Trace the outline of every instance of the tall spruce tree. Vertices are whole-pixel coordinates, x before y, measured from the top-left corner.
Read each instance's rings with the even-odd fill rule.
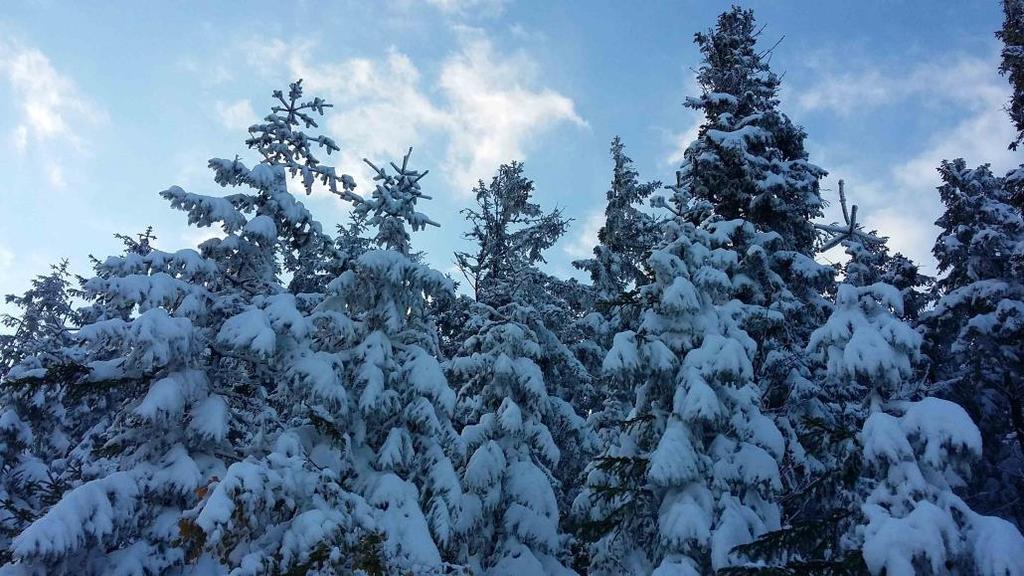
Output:
[[[641,207],[661,185],[660,181],[642,183],[632,161],[626,154],[622,140],[617,136],[611,141],[612,179],[606,195],[605,220],[598,233],[598,244],[593,247],[593,258],[573,261],[573,265],[590,276],[589,296],[580,319],[576,323],[582,345],[577,346],[578,354],[593,377],[597,397],[588,420],[598,436],[612,435],[632,404],[634,392],[632,382],[602,374],[602,361],[612,345],[615,334],[624,330],[636,330],[642,306],[638,290],[649,281],[646,261],[662,235],[661,223],[656,216],[643,211]]]
[[[961,158],[939,166],[944,183],[938,190],[947,209],[937,222],[941,230],[933,251],[944,276],[935,283],[936,305],[923,316],[938,391],[964,407],[981,428],[985,449],[982,469],[975,477],[969,500],[979,511],[1001,514],[1024,526],[1024,483],[1024,457],[1021,444],[1024,433],[1024,284],[1024,223],[1020,212],[1009,204],[1010,194],[1002,178],[995,177],[985,165],[971,170]]]
[[[700,222],[701,202],[692,203],[685,188],[678,188],[674,197],[675,217],[664,226],[664,238],[648,261],[654,277],[640,292],[646,304],[638,330],[619,332],[603,366],[610,376],[637,383],[635,402],[619,434],[589,468],[586,490],[577,498],[575,507],[590,540],[590,574],[703,574],[742,562],[732,549],[779,527],[780,511],[775,499],[782,486],[779,470],[786,446],[782,434],[760,410],[760,397],[753,366],[757,345],[743,326],[756,322],[763,310],[737,299],[746,275],[763,266],[763,255],[756,250],[737,253],[736,246],[750,247],[767,238],[743,220]]]
[[[856,207],[849,213],[841,193],[846,224],[821,227],[832,237],[828,244],[843,244],[850,259],[843,265],[844,278],[837,291],[834,308],[827,322],[813,333],[807,348],[822,383],[813,414],[820,430],[818,447],[812,452],[818,466],[817,481],[804,496],[801,514],[787,519],[787,526],[739,549],[743,553],[784,573],[938,574],[943,573],[1014,574],[1024,569],[1020,559],[1024,541],[1012,523],[978,514],[956,494],[971,473],[970,464],[981,455],[981,435],[964,410],[954,402],[926,396],[922,376],[921,336],[906,320],[902,292],[887,282],[889,257],[883,240],[864,232],[856,223]],[[733,573],[757,572],[753,567]]]
[[[545,250],[554,245],[569,224],[558,210],[546,214],[532,201],[533,183],[525,177],[521,162],[501,166],[489,186],[481,182],[476,191],[477,206],[463,211],[472,227],[467,236],[475,245],[475,253],[457,253],[457,263],[474,288],[477,302],[469,312],[461,347],[450,365],[453,380],[459,383],[460,421],[470,457],[462,471],[470,512],[465,528],[479,535],[469,543],[471,558],[479,569],[504,574],[517,568],[555,573],[565,570],[566,536],[562,525],[564,512],[578,488],[575,481],[592,447],[585,425],[577,412],[594,401],[589,372],[563,340],[573,331],[572,298],[576,284],[563,282],[537,269]],[[561,453],[557,446],[577,446],[576,450]],[[486,482],[479,474],[484,465],[488,469]],[[516,519],[530,509],[531,518]],[[501,423],[505,411],[512,420]]]
[[[370,198],[355,198],[355,210],[375,232],[375,248],[358,255],[351,266],[328,285],[326,298],[316,312],[345,322],[337,352],[350,395],[355,402],[345,432],[350,442],[357,486],[378,513],[385,554],[393,560],[390,569],[414,573],[436,573],[444,569],[445,561],[458,556],[457,532],[462,506],[462,491],[455,465],[461,460],[462,446],[452,422],[456,398],[439,361],[439,336],[428,305],[429,299],[450,298],[454,287],[448,278],[420,262],[412,250],[409,231],[437,224],[416,209],[418,200],[430,198],[421,192],[420,181],[424,174],[409,167],[409,152],[400,165],[391,163],[392,171],[374,166],[376,186]]]
[[[701,204],[706,218],[722,220],[740,219],[751,224],[760,234],[748,246],[737,245],[732,248],[749,259],[758,258],[758,268],[740,278],[736,298],[763,311],[757,320],[744,327],[759,345],[753,361],[755,381],[762,391],[765,407],[787,439],[787,456],[782,470],[787,492],[792,493],[813,481],[814,462],[808,451],[817,441],[809,404],[821,394],[804,350],[811,332],[826,319],[831,305],[824,295],[834,292],[834,268],[816,262],[817,234],[812,220],[823,213],[819,184],[826,171],[810,163],[804,146],[805,132],[778,109],[780,78],[769,68],[770,49],[758,49],[759,32],[752,11],[735,7],[720,15],[714,28],[694,36],[704,59],[696,77],[703,93],[685,103],[705,116],[696,139],[685,151],[676,186],[686,191],[689,198]],[[787,498],[787,516],[795,499]]]
[[[832,281],[832,268],[814,262],[816,234],[812,219],[821,215],[822,203],[819,192],[819,181],[826,172],[810,163],[803,144],[806,134],[778,109],[779,77],[772,72],[767,61],[770,51],[757,51],[758,32],[752,11],[735,7],[719,16],[716,27],[694,37],[705,59],[696,76],[704,94],[686,100],[686,105],[705,114],[696,140],[687,148],[677,180],[694,198],[708,202],[716,218],[745,219],[761,231],[777,235],[771,250],[765,253],[771,273],[766,277],[752,277],[743,300],[766,307],[772,318],[751,334],[762,343],[754,368],[770,406],[777,407],[786,402],[794,391],[809,385],[801,353],[808,334],[821,322],[829,306],[822,296]]]

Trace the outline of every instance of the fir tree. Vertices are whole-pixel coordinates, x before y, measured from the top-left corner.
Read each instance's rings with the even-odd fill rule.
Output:
[[[833,238],[825,244],[842,244],[850,258],[844,266],[844,282],[838,286],[834,308],[827,322],[813,333],[807,349],[819,370],[822,384],[813,415],[819,424],[819,447],[814,451],[818,480],[808,488],[802,515],[789,519],[786,527],[742,548],[742,552],[785,573],[878,574],[970,573],[981,574],[1014,574],[1024,568],[1018,559],[1024,540],[1009,522],[975,513],[956,493],[970,474],[970,463],[981,455],[981,435],[963,409],[955,403],[925,396],[921,385],[921,335],[906,322],[901,291],[885,282],[887,253],[883,239],[863,231],[856,222],[856,206],[849,213],[840,188],[846,226],[834,225],[820,227]]]
[[[839,510],[860,508],[854,516],[832,515],[846,530],[826,548],[826,556],[815,560],[851,565],[842,548],[856,548],[871,574],[942,574],[946,573],[1013,574],[1024,570],[1024,539],[1011,523],[975,513],[955,492],[970,474],[970,463],[981,455],[981,435],[965,411],[957,403],[923,396],[919,383],[921,335],[903,320],[903,298],[898,289],[881,281],[883,251],[868,245],[869,235],[850,235],[843,241],[851,257],[845,281],[839,287],[833,312],[827,322],[812,334],[808,349],[823,368],[832,430],[844,425],[860,429],[855,446],[833,440],[828,448],[835,460],[825,466],[852,467],[860,473],[852,483],[833,485],[831,494],[820,494],[824,506]]]
[[[524,176],[522,163],[501,166],[489,186],[482,184],[476,189],[477,206],[463,211],[473,227],[466,237],[475,243],[475,253],[457,253],[458,265],[473,287],[477,297],[461,339],[465,343],[452,361],[454,378],[460,383],[461,418],[468,431],[482,427],[489,439],[497,441],[502,433],[519,435],[525,432],[490,430],[485,421],[498,411],[501,399],[486,382],[496,380],[502,388],[521,386],[532,388],[519,410],[538,421],[537,426],[553,439],[551,445],[535,445],[532,450],[544,450],[532,458],[541,466],[529,475],[543,474],[555,499],[552,519],[560,535],[562,515],[577,490],[575,481],[593,445],[579,413],[595,402],[589,372],[566,342],[580,342],[579,303],[588,291],[575,282],[564,282],[537,269],[545,250],[553,245],[564,232],[568,223],[558,210],[546,214],[532,201],[533,183]],[[540,372],[530,376],[536,382],[515,384],[505,381],[510,378],[523,380],[527,375],[493,374],[481,367],[468,369],[466,357],[478,358],[503,354],[522,364],[535,365]],[[535,544],[521,541],[548,572],[556,571],[558,564],[551,564],[565,549],[564,535]],[[519,554],[511,543],[506,549],[473,552],[482,567],[498,569]],[[483,335],[500,327],[530,342],[509,344],[510,349],[493,349],[492,337]],[[530,453],[526,447],[509,447],[506,455],[510,464]],[[490,523],[494,530],[508,530],[500,526],[503,522],[490,511],[474,521]],[[560,458],[556,446],[576,445],[577,449]],[[478,445],[467,439],[467,449],[479,451]],[[463,479],[468,488],[476,481]]]
[[[70,447],[69,415],[65,407],[65,388],[48,382],[58,382],[84,369],[68,349],[73,343],[72,333],[79,318],[71,299],[79,293],[72,285],[67,259],[52,267],[50,274],[37,276],[32,282],[32,287],[21,296],[9,295],[5,300],[19,309],[19,314],[6,314],[0,321],[12,332],[0,335],[0,469],[0,545],[4,551],[0,557],[8,557],[11,538],[17,534],[62,492],[63,487],[59,477],[61,458]]]
[[[577,499],[575,509],[591,532],[591,574],[700,574],[741,562],[732,549],[779,527],[780,511],[775,499],[782,486],[779,466],[786,445],[781,434],[760,409],[760,391],[754,379],[753,362],[758,347],[743,327],[763,312],[736,299],[738,282],[754,262],[734,249],[756,243],[759,236],[751,224],[738,220],[694,224],[684,188],[675,194],[676,217],[665,225],[664,239],[648,260],[654,278],[640,290],[646,304],[638,331],[619,332],[603,366],[611,376],[637,382],[636,400],[618,438],[591,464],[586,489]]]
[[[523,163],[514,162],[500,167],[489,185],[480,184],[475,190],[477,206],[462,211],[472,228],[465,236],[475,247],[475,252],[456,252],[457,265],[474,290],[476,301],[497,309],[509,303],[516,303],[531,310],[529,324],[543,348],[542,365],[553,394],[572,403],[576,411],[585,412],[595,402],[589,372],[567,343],[575,342],[582,333],[579,322],[586,307],[579,304],[590,297],[578,283],[558,279],[539,270],[537,266],[544,262],[544,252],[555,244],[567,229],[569,222],[558,209],[546,214],[532,199],[534,184],[525,176]],[[472,333],[465,332],[462,341]]]
[[[545,214],[538,204],[531,202],[535,184],[524,175],[524,164],[517,162],[501,165],[488,186],[482,180],[474,191],[478,207],[462,209],[462,213],[473,227],[465,236],[477,247],[474,253],[456,252],[457,265],[470,284],[476,300],[494,306],[501,306],[518,291],[525,280],[520,275],[535,264],[544,262],[543,252],[552,246],[566,231],[569,221],[557,210]]]
[[[211,160],[217,183],[252,189],[225,197],[195,195],[174,186],[162,194],[199,226],[220,225],[225,235],[203,243],[201,251],[164,252],[152,246],[152,234],[126,240],[126,254],[95,262],[96,276],[83,284],[89,306],[82,310],[82,326],[75,335],[87,373],[59,382],[88,410],[76,423],[60,479],[67,486],[57,501],[13,540],[12,553],[25,573],[73,572],[94,575],[128,570],[163,573],[232,569],[245,573],[351,568],[359,554],[349,554],[377,530],[371,507],[341,484],[351,470],[335,430],[315,425],[344,410],[344,392],[335,360],[315,351],[309,300],[285,292],[277,274],[296,271],[303,265],[298,255],[322,234],[319,224],[287,190],[286,173],[320,175],[334,189],[333,169],[321,166],[309,150],[311,140],[330,150],[333,144],[324,137],[310,138],[297,128],[315,126],[312,116],[326,105],[318,99],[302,103],[301,85],[296,83],[264,122],[251,128],[249,142],[264,158],[251,170],[238,160]]]
[[[563,455],[558,445],[571,446],[572,437],[557,431],[579,427],[578,418],[569,405],[551,394],[541,367],[543,348],[529,326],[535,311],[513,302],[496,309],[478,303],[471,324],[473,332],[449,366],[454,381],[459,383],[460,420],[467,422],[461,434],[467,450],[467,459],[460,472],[466,492],[465,511],[462,528],[470,566],[479,573],[499,575],[538,574],[573,574],[565,565],[566,535],[562,533],[555,469]]]
[[[743,219],[768,236],[758,242],[759,271],[745,278],[738,299],[767,310],[760,322],[748,326],[751,336],[761,344],[753,366],[767,406],[779,415],[776,421],[789,439],[790,457],[786,467],[786,481],[807,471],[801,443],[809,438],[799,414],[804,397],[815,392],[803,350],[810,332],[826,318],[829,306],[823,295],[833,288],[833,269],[814,261],[817,233],[811,220],[821,215],[822,205],[818,184],[826,171],[810,163],[804,146],[805,132],[778,109],[780,79],[769,67],[771,49],[758,51],[757,41],[760,34],[751,11],[735,7],[719,16],[715,28],[694,36],[704,58],[697,77],[704,94],[686,100],[686,106],[702,112],[706,116],[696,139],[686,150],[682,167],[677,174],[677,184],[695,200],[703,203],[708,217],[726,220]],[[748,248],[739,246],[735,249],[742,254]]]
[[[21,310],[17,315],[5,314],[0,318],[0,323],[11,332],[0,336],[0,379],[13,367],[25,358],[34,358],[40,362],[39,368],[44,368],[48,365],[60,362],[60,353],[71,341],[70,332],[77,324],[77,315],[71,300],[80,293],[73,284],[66,259],[51,267],[51,273],[34,278],[31,288],[22,295],[6,295],[5,302]]]
[[[1024,139],[1024,3],[1019,0],[1003,0],[1004,21],[1001,30],[996,33],[996,37],[1002,41],[1003,45],[999,70],[1001,74],[1008,77],[1013,91],[1007,110],[1017,130],[1017,136],[1009,145],[1010,150],[1016,150],[1018,146]]]
[[[606,194],[605,222],[598,234],[599,244],[593,248],[594,258],[572,262],[574,266],[589,273],[597,299],[596,306],[610,321],[609,333],[613,334],[635,322],[636,311],[627,305],[631,292],[646,283],[647,277],[642,267],[658,239],[660,228],[655,218],[638,208],[661,186],[660,182],[641,183],[631,160],[625,153],[625,146],[617,135],[611,142],[613,173],[610,187]]]
[[[461,460],[462,446],[452,422],[456,399],[439,362],[439,333],[430,312],[429,299],[450,298],[454,286],[443,274],[420,263],[412,252],[407,226],[415,230],[437,224],[415,209],[418,200],[430,198],[421,192],[419,181],[425,174],[408,167],[408,153],[400,166],[392,163],[393,173],[374,166],[376,186],[370,199],[356,198],[354,210],[376,229],[375,247],[356,257],[351,267],[328,285],[326,299],[318,308],[318,314],[344,319],[352,332],[338,343],[348,389],[355,406],[345,429],[351,443],[356,474],[354,480],[369,503],[378,510],[385,554],[394,562],[394,570],[428,573],[443,570],[444,560],[458,556],[457,529],[462,507],[462,490],[454,464]]]
[[[1019,211],[1009,205],[1009,194],[1003,179],[993,176],[986,165],[970,170],[962,159],[941,164],[942,186],[938,189],[947,209],[937,222],[942,231],[933,250],[944,276],[935,283],[936,306],[923,316],[938,391],[964,407],[981,428],[985,449],[982,472],[976,476],[969,501],[981,511],[1004,515],[1021,525],[1024,519],[1022,475],[1024,471],[1021,443],[1024,433],[1024,347],[1024,232],[1024,222]]]

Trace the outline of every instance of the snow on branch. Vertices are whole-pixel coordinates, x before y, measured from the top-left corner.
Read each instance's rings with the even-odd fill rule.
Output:
[[[814,224],[815,228],[822,234],[822,244],[819,248],[821,252],[825,252],[848,240],[855,240],[867,244],[882,244],[887,241],[887,237],[881,237],[869,232],[865,232],[862,227],[857,221],[857,215],[858,209],[857,205],[852,205],[848,210],[843,180],[839,180],[839,196],[845,224],[833,223],[828,225]]]

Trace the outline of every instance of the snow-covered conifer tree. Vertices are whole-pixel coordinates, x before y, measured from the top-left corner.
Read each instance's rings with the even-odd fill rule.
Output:
[[[92,426],[76,435],[66,458],[66,492],[12,541],[15,573],[156,573],[232,571],[237,574],[260,574],[297,568],[329,571],[379,563],[378,555],[364,546],[377,529],[369,505],[341,486],[349,467],[339,432],[322,423],[347,408],[338,360],[313,350],[312,299],[285,292],[279,278],[280,269],[294,274],[304,264],[300,255],[323,232],[307,210],[287,190],[287,173],[300,177],[308,190],[316,177],[333,189],[342,181],[344,194],[350,194],[354,183],[318,162],[310,150],[314,142],[329,151],[337,148],[328,137],[309,137],[299,129],[312,127],[326,105],[320,98],[302,102],[301,84],[295,83],[287,95],[275,92],[278,102],[264,123],[251,127],[249,143],[264,159],[250,170],[239,160],[211,160],[217,183],[251,189],[224,197],[196,195],[173,186],[162,194],[199,226],[220,225],[225,235],[203,243],[200,251],[162,252],[151,245],[151,235],[129,243],[125,255],[96,262],[96,276],[83,285],[91,305],[82,311],[83,326],[76,332],[87,373],[65,384],[93,410]]]
[[[31,288],[22,295],[6,295],[6,302],[20,310],[17,314],[4,314],[0,319],[0,323],[8,329],[9,333],[0,335],[0,378],[23,359],[32,358],[41,363],[37,368],[62,361],[59,354],[71,342],[70,331],[76,324],[76,312],[71,300],[79,293],[74,287],[67,259],[51,267],[51,273],[34,278]]]
[[[606,194],[605,221],[598,233],[598,243],[593,250],[593,258],[572,262],[575,267],[588,273],[591,280],[591,292],[585,314],[575,323],[586,346],[579,346],[577,355],[582,359],[594,378],[600,406],[594,405],[590,420],[598,431],[615,426],[632,402],[633,388],[627,382],[615,382],[601,377],[601,364],[615,334],[626,329],[635,329],[641,307],[637,298],[639,288],[648,282],[644,264],[661,235],[661,226],[655,217],[638,208],[661,186],[660,182],[641,183],[631,160],[626,154],[624,145],[618,136],[610,143],[613,168],[611,184]]]
[[[456,393],[450,388],[440,363],[438,332],[430,313],[429,299],[451,298],[452,282],[442,274],[421,263],[412,252],[408,227],[415,231],[436,223],[415,208],[418,200],[430,198],[422,193],[419,182],[425,174],[409,168],[407,154],[400,166],[392,163],[393,172],[374,166],[377,184],[370,198],[355,197],[355,211],[370,226],[376,229],[375,248],[358,255],[349,268],[329,284],[325,301],[317,308],[320,315],[347,319],[353,332],[340,343],[353,413],[349,430],[358,488],[378,514],[383,549],[392,570],[431,573],[444,569],[444,561],[457,557],[457,525],[461,511],[462,489],[454,464],[461,459],[461,444],[451,420],[455,406]]]
[[[828,466],[820,461],[822,428],[821,399],[826,395],[805,350],[810,333],[826,319],[831,305],[824,295],[835,292],[832,267],[815,262],[818,234],[812,221],[823,212],[818,183],[826,171],[810,163],[804,146],[805,132],[778,109],[780,78],[768,66],[772,49],[758,49],[759,33],[752,11],[735,7],[720,15],[715,28],[694,37],[705,59],[696,76],[704,93],[686,101],[686,105],[705,114],[695,142],[686,150],[682,167],[677,174],[677,186],[702,203],[712,219],[743,219],[765,234],[755,245],[733,247],[745,256],[746,268],[737,285],[736,298],[763,311],[744,327],[759,345],[752,365],[766,407],[787,440],[782,474],[786,495],[783,513],[786,523],[806,520],[808,506],[815,510],[810,516],[818,520],[814,490]]]
[[[472,502],[484,497],[483,508],[465,522],[466,529],[493,534],[507,543],[473,540],[470,553],[479,567],[505,573],[521,560],[526,566],[542,564],[548,573],[556,572],[566,545],[560,521],[576,490],[576,479],[593,444],[578,411],[594,402],[590,373],[567,343],[580,342],[579,301],[589,297],[578,283],[562,281],[536,269],[546,251],[564,232],[568,223],[558,210],[546,214],[532,201],[533,183],[524,176],[522,163],[501,166],[489,186],[481,182],[476,191],[477,206],[463,211],[473,227],[466,237],[475,243],[475,253],[457,253],[457,262],[478,296],[464,331],[465,343],[451,362],[453,377],[460,389],[460,416],[470,457],[462,476]],[[509,490],[522,493],[515,500],[543,516],[545,525],[528,529],[536,535],[516,534],[516,520],[500,507],[509,500],[489,502],[480,491],[498,491],[492,499]],[[485,485],[474,475],[484,453],[500,448],[504,457]],[[502,409],[505,394],[510,394],[511,409],[521,414],[524,428],[503,428],[492,421]],[[540,491],[534,500],[526,500],[526,476]],[[561,455],[555,445],[576,448]],[[493,367],[488,358],[502,363]]]
[[[568,404],[551,394],[541,367],[543,349],[530,326],[534,310],[514,302],[496,309],[482,303],[477,304],[471,327],[473,332],[449,367],[454,382],[459,383],[459,416],[466,424],[462,432],[468,456],[460,472],[466,493],[462,531],[470,566],[481,574],[507,575],[532,574],[573,574],[565,565],[567,539],[560,528],[561,514],[554,471],[563,454],[558,444],[571,450],[573,436],[552,431],[580,427],[579,418]]]
[[[833,311],[827,322],[813,333],[807,349],[824,369],[827,407],[824,411],[832,429],[845,425],[860,428],[855,443],[840,437],[828,438],[826,450],[840,462],[831,465],[860,471],[857,477],[844,483],[841,475],[833,475],[831,490],[820,491],[820,506],[842,512],[853,509],[855,513],[834,515],[841,527],[837,539],[818,548],[825,556],[813,559],[789,556],[788,561],[813,560],[833,570],[850,569],[851,557],[843,551],[856,550],[870,574],[900,575],[957,573],[999,575],[1024,573],[1024,539],[1010,522],[974,512],[955,492],[971,473],[970,463],[981,455],[981,435],[967,413],[956,403],[922,395],[918,371],[922,336],[903,320],[903,298],[898,288],[880,281],[883,253],[872,236],[854,232],[842,241],[851,257],[844,282],[839,286]],[[827,540],[829,530],[817,536]]]
[[[524,165],[519,162],[501,165],[488,186],[482,180],[474,191],[477,207],[463,209],[462,213],[473,227],[465,236],[475,245],[475,252],[456,252],[457,265],[469,282],[477,301],[497,306],[507,303],[525,283],[520,273],[545,260],[543,255],[565,232],[570,221],[563,217],[559,209],[545,214],[537,203],[531,202],[535,184],[524,175]]]
[[[586,491],[577,498],[575,509],[591,532],[590,574],[703,574],[741,562],[732,549],[779,527],[780,510],[774,499],[782,486],[778,467],[786,447],[781,433],[760,410],[761,393],[755,381],[753,362],[758,347],[743,326],[764,312],[735,298],[743,288],[745,271],[763,257],[755,248],[738,254],[735,247],[753,247],[767,237],[743,220],[698,222],[704,203],[691,203],[685,188],[676,188],[674,218],[665,225],[665,238],[648,260],[654,278],[640,290],[646,306],[638,330],[619,332],[603,366],[611,376],[637,383],[635,403],[619,435],[589,469]]]
[[[996,513],[1024,524],[1024,508],[1020,503],[1024,495],[1024,458],[1021,441],[1024,436],[1024,276],[1024,221],[1019,211],[1009,204],[1010,190],[984,166],[971,169],[960,159],[940,165],[943,185],[938,189],[947,209],[937,222],[941,230],[933,250],[944,276],[935,283],[936,305],[923,316],[938,392],[963,406],[981,429],[985,446],[984,459],[967,498],[976,508],[987,513]]]
[[[609,337],[635,322],[636,306],[628,306],[629,292],[645,284],[647,279],[642,266],[660,237],[660,226],[654,217],[638,208],[661,186],[660,182],[641,183],[631,160],[625,153],[625,146],[617,135],[611,142],[613,169],[611,185],[606,194],[605,222],[598,234],[599,244],[593,248],[594,258],[572,262],[574,266],[589,273],[596,296],[596,306],[609,320]]]
[[[5,300],[19,309],[19,313],[3,315],[0,321],[11,332],[0,335],[0,537],[1,557],[8,558],[11,538],[22,530],[55,497],[59,497],[62,487],[58,479],[61,457],[69,448],[68,414],[64,404],[65,388],[59,385],[47,385],[47,381],[60,381],[82,369],[68,349],[73,341],[71,334],[77,323],[77,313],[71,300],[78,292],[73,288],[67,262],[51,266],[51,273],[33,278],[32,287],[21,296],[9,295]]]
[[[1017,129],[1017,135],[1014,141],[1010,143],[1010,149],[1015,151],[1024,138],[1024,3],[1019,0],[1003,0],[1004,21],[1001,28],[995,35],[1003,42],[1002,58],[999,70],[1004,76],[1008,76],[1013,92],[1007,108],[1010,117]]]
[[[803,354],[808,335],[827,317],[829,305],[824,295],[833,289],[833,268],[814,261],[817,234],[811,219],[820,216],[823,203],[819,193],[819,182],[826,171],[810,163],[804,146],[805,132],[778,109],[780,79],[769,67],[770,50],[758,50],[759,31],[750,10],[735,7],[720,15],[715,28],[694,37],[705,59],[696,76],[703,94],[686,100],[686,105],[705,114],[697,138],[685,152],[677,183],[695,199],[706,201],[717,219],[744,219],[759,231],[776,235],[759,243],[760,271],[746,276],[737,298],[768,310],[759,322],[746,327],[760,345],[753,361],[757,382],[787,439],[790,455],[784,476],[788,485],[807,470],[802,443],[813,442],[799,415],[805,396],[813,395],[815,386]],[[744,254],[747,248],[738,246],[735,250]]]
[[[489,185],[482,183],[474,190],[478,206],[462,210],[472,229],[464,236],[474,244],[475,252],[456,252],[457,265],[472,287],[477,301],[497,309],[506,304],[515,302],[532,310],[529,324],[543,349],[541,364],[552,393],[571,403],[580,413],[593,405],[594,399],[590,374],[569,345],[580,340],[583,332],[579,323],[585,310],[577,302],[588,297],[578,293],[587,290],[577,283],[558,279],[539,270],[536,266],[544,262],[544,253],[566,232],[569,222],[558,209],[546,214],[532,199],[534,184],[525,176],[522,162],[501,165]],[[472,333],[466,331],[462,341]]]

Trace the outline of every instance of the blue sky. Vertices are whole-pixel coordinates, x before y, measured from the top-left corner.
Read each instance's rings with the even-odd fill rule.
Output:
[[[197,193],[220,193],[205,165],[208,157],[249,157],[244,147],[245,127],[268,109],[270,92],[301,76],[309,90],[337,104],[324,126],[343,148],[335,163],[367,187],[361,157],[390,161],[413,145],[415,166],[432,170],[423,185],[435,198],[423,207],[443,228],[418,234],[414,241],[438,269],[449,270],[464,227],[457,211],[471,201],[470,187],[479,178],[489,179],[498,163],[523,159],[543,205],[561,207],[576,220],[564,241],[550,252],[549,270],[568,275],[571,259],[586,256],[596,236],[610,172],[607,144],[619,133],[645,179],[672,180],[679,158],[700,120],[680,103],[696,91],[692,77],[699,60],[691,35],[711,25],[725,2],[577,2],[454,0],[374,2],[67,2],[28,0],[5,4],[0,25],[0,293],[20,291],[50,263],[67,256],[78,273],[88,273],[87,255],[105,256],[120,251],[114,232],[135,233],[152,224],[165,251],[192,246],[214,232],[187,228],[183,214],[169,208],[157,192],[175,184]],[[764,25],[766,45],[784,37],[772,57],[773,69],[784,74],[783,109],[808,131],[811,160],[830,171],[823,195],[834,198],[836,178],[844,178],[866,224],[891,237],[891,245],[932,267],[929,254],[940,209],[935,168],[940,159],[960,155],[972,163],[990,162],[1001,171],[1020,161],[1005,148],[1013,133],[1002,107],[1009,87],[997,74],[999,2],[891,2],[748,2]],[[326,225],[344,221],[346,205],[317,191],[304,201]]]

